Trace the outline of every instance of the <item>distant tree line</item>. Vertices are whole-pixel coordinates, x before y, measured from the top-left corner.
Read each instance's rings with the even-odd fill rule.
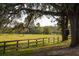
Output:
[[[58,30],[58,27],[54,26],[55,27],[49,26],[40,27],[40,25],[41,24],[37,23],[37,26],[36,26],[32,24],[34,26],[29,26],[29,28],[24,27],[24,25],[25,24],[21,23],[17,25],[12,28],[13,27],[7,27],[7,28],[3,30],[4,29],[0,30],[0,33],[10,33],[23,34],[60,34],[60,30]]]
[[[54,27],[48,26],[44,26],[46,27],[39,27],[41,28],[37,27],[29,28],[29,33],[36,34],[54,34],[58,33],[57,29]]]

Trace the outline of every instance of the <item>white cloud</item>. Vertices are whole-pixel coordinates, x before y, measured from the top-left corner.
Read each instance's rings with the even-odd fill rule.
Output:
[[[40,26],[55,26],[57,23],[57,21],[56,21],[55,20],[55,19],[51,17],[49,20],[46,16],[44,16],[40,19],[38,19],[34,22],[35,26],[37,23],[40,23]],[[54,21],[55,21],[55,22],[52,22],[51,23],[51,19]]]

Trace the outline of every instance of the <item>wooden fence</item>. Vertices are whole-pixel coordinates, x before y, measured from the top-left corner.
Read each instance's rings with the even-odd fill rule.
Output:
[[[4,55],[7,49],[8,50],[15,49],[17,52],[21,47],[22,49],[22,45],[20,48],[19,45],[20,44],[22,44],[19,42],[23,41],[27,41],[25,42],[27,43],[23,42],[24,43],[28,46],[24,47],[25,48],[30,48],[31,45],[29,45],[35,43],[34,46],[37,47],[38,47],[39,44],[37,43],[41,42],[41,45],[44,46],[47,44],[47,45],[51,43],[52,44],[58,43],[62,41],[61,40],[59,37],[53,37],[51,38],[43,38],[31,39],[18,40],[6,41],[4,41],[0,42],[0,48],[2,48],[3,52]],[[5,48],[10,47],[11,46],[16,46],[8,49]],[[13,42],[15,42],[15,44],[11,44]],[[10,44],[6,44],[9,43],[10,43]],[[40,41],[39,42],[39,40],[40,40]],[[30,41],[31,41],[31,42],[30,43]],[[32,41],[33,41],[33,42],[32,43]]]

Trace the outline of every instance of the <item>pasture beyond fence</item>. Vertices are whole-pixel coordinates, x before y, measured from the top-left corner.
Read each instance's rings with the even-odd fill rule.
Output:
[[[61,38],[59,37],[51,37],[49,38],[43,38],[29,39],[19,40],[5,41],[0,42],[0,49],[2,49],[2,54],[5,54],[7,50],[10,50],[15,49],[17,51],[20,49],[25,49],[33,47],[44,46],[53,44],[60,43],[61,42]]]

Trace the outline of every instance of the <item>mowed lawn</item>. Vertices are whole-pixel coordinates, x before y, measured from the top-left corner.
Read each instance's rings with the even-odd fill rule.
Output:
[[[43,38],[48,37],[46,38],[53,37],[61,37],[61,35],[55,35],[51,34],[53,35],[47,34],[49,35],[41,34],[0,34],[0,41],[4,41],[17,40],[30,39]]]

